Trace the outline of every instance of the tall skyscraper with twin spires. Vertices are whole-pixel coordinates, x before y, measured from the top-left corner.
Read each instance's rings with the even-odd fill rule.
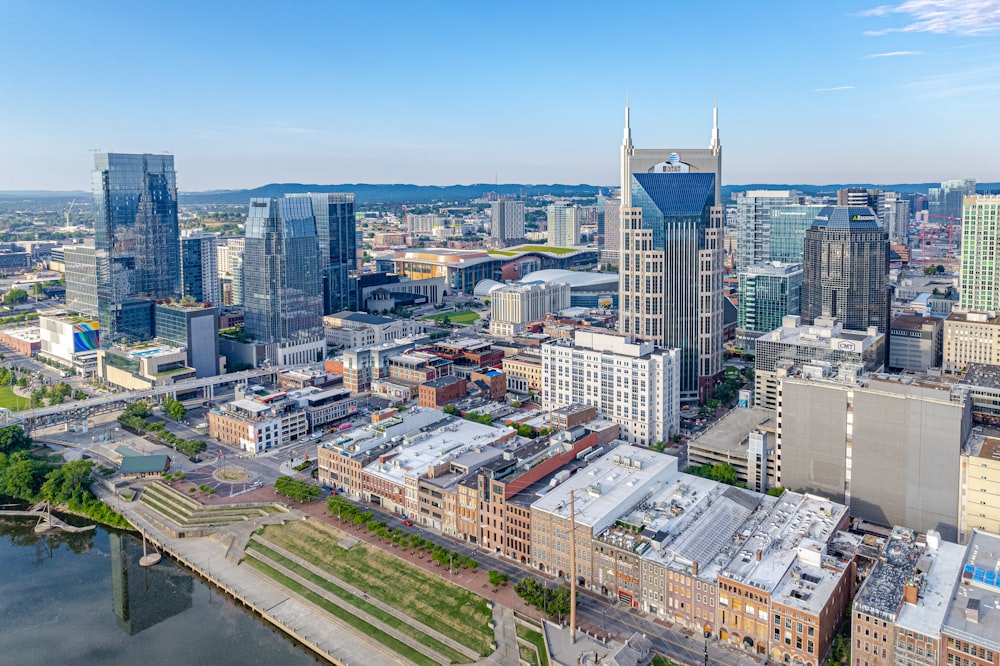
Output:
[[[717,106],[714,110],[712,138],[708,149],[637,149],[632,145],[628,105],[621,153],[620,274],[619,328],[622,333],[663,347],[680,349],[680,395],[682,401],[706,400],[721,377],[723,348],[723,207],[721,203],[721,169],[722,157]]]

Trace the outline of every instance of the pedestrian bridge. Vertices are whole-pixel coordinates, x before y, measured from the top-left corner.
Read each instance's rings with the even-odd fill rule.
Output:
[[[212,399],[215,388],[226,385],[245,382],[267,376],[271,382],[276,382],[277,368],[263,368],[204,378],[185,380],[171,384],[142,390],[124,392],[93,397],[85,400],[15,412],[4,410],[0,419],[0,425],[21,425],[26,432],[71,421],[83,420],[97,414],[121,410],[127,405],[141,399],[153,399],[158,401],[164,396],[174,397],[196,391],[202,391],[206,400]]]

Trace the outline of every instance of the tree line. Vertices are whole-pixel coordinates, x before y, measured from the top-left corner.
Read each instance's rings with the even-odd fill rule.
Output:
[[[56,463],[31,455],[32,441],[19,425],[0,428],[0,493],[31,502],[47,500],[56,505],[63,505],[71,512],[83,515],[103,524],[121,528],[130,528],[128,522],[120,515],[93,495],[91,489],[94,462],[89,460],[78,460],[62,463]]]
[[[127,406],[117,420],[122,427],[132,432],[142,435],[148,434],[159,441],[190,457],[195,457],[207,448],[204,441],[196,439],[186,440],[167,430],[164,421],[149,421],[153,413],[150,405],[142,399]],[[164,408],[168,415],[175,414],[181,414],[177,418],[183,417],[186,412],[181,402],[168,398],[164,404]],[[177,404],[183,412],[177,409]]]

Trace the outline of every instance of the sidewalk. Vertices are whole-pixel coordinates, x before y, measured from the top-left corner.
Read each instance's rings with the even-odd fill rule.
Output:
[[[345,666],[368,664],[375,666],[409,666],[410,662],[402,657],[390,652],[351,627],[336,621],[286,590],[271,583],[248,567],[240,566],[227,557],[227,546],[215,538],[194,538],[174,539],[162,534],[154,524],[147,520],[142,507],[136,502],[121,501],[95,484],[94,491],[101,499],[126,516],[138,527],[142,529],[171,556],[207,578],[242,603],[254,609],[270,622],[330,661]]]

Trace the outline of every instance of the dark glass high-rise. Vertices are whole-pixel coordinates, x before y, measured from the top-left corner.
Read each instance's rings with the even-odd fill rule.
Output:
[[[102,331],[101,340],[104,347],[121,338],[144,339],[151,337],[153,332],[153,304],[156,299],[175,297],[180,294],[179,232],[176,182],[173,155],[98,153],[94,156],[93,191],[95,210],[95,240],[98,316]]]

